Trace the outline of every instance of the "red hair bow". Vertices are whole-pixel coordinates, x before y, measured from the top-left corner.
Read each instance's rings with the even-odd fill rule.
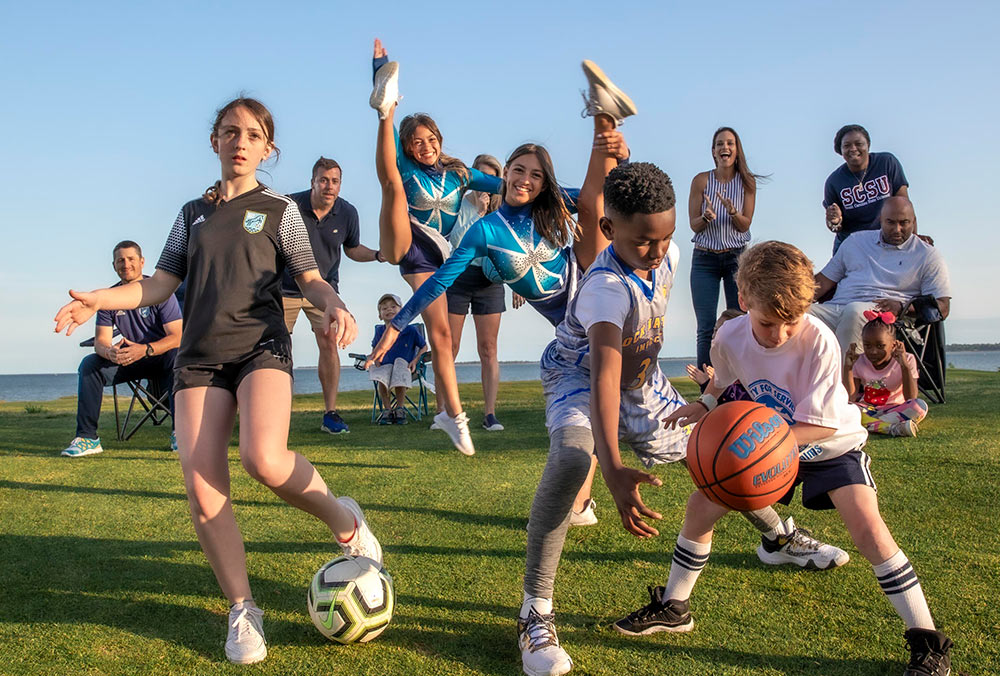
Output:
[[[881,319],[882,322],[888,325],[891,325],[895,323],[896,319],[895,315],[891,312],[886,311],[881,313],[870,310],[865,310],[863,313],[864,318],[869,321],[877,319]]]

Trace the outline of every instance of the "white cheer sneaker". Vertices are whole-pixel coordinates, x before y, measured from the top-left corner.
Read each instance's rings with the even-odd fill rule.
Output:
[[[245,601],[232,605],[229,614],[229,628],[225,648],[226,657],[231,662],[244,665],[253,664],[264,660],[267,654],[267,649],[262,627],[262,612],[253,601]]]
[[[399,98],[398,78],[399,62],[391,61],[382,65],[375,74],[373,90],[369,102],[371,107],[377,111],[381,120],[386,119],[390,110],[397,102]]]
[[[383,554],[381,545],[370,529],[357,502],[351,497],[341,497],[336,501],[354,515],[356,526],[356,530],[352,538],[346,542],[337,542],[346,555],[358,557],[367,557],[382,565],[383,561]]]
[[[475,454],[475,449],[469,431],[467,414],[463,411],[453,418],[448,415],[447,411],[443,411],[434,416],[434,421],[440,429],[446,432],[451,439],[457,450],[466,455],[470,456]]]
[[[585,60],[581,64],[589,85],[589,92],[582,92],[585,103],[583,117],[594,116],[602,113],[611,116],[615,121],[616,126],[620,126],[626,117],[636,114],[637,110],[631,98],[615,85],[599,67],[593,61]]]

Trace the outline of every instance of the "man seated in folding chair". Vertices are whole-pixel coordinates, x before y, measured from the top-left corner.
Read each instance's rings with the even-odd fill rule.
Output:
[[[173,398],[172,391],[174,358],[181,339],[182,325],[181,311],[175,297],[171,297],[162,304],[129,311],[97,311],[94,352],[83,359],[79,367],[78,404],[76,436],[60,455],[71,457],[80,457],[103,452],[97,429],[104,387],[127,382],[145,398],[152,403],[151,411],[147,411],[142,421],[156,413],[165,392],[171,418],[173,413]],[[117,243],[113,250],[113,267],[123,285],[141,280],[144,261],[140,246],[130,239]],[[112,343],[115,329],[121,336],[120,342]],[[145,378],[152,386],[146,389],[139,381]],[[176,446],[172,432],[170,442],[173,451]],[[118,430],[118,437],[128,436],[122,430]]]
[[[940,251],[915,234],[917,223],[912,203],[905,196],[893,196],[884,201],[880,218],[881,230],[856,232],[848,237],[820,273],[816,275],[817,288],[816,297],[821,298],[836,287],[831,301],[812,304],[809,312],[823,321],[835,332],[842,350],[846,354],[852,344],[861,345],[861,330],[866,322],[864,311],[889,312],[898,318],[911,309],[911,301],[920,296],[930,296],[936,300],[942,321],[949,314],[951,296],[948,270]]]
[[[424,355],[429,349],[422,333],[416,325],[411,325],[401,332],[394,345],[383,358],[381,365],[373,366],[369,369],[370,378],[376,383],[377,392],[382,404],[382,412],[377,422],[381,424],[407,424],[406,399],[406,390],[412,386],[412,376],[416,371]],[[376,326],[372,347],[378,343],[384,332],[385,328],[402,307],[401,299],[393,294],[384,294],[378,301],[378,315],[385,324]]]

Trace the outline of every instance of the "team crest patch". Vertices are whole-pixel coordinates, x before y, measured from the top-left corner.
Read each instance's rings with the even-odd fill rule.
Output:
[[[243,221],[243,227],[249,234],[256,234],[262,231],[267,215],[257,212],[246,210]]]

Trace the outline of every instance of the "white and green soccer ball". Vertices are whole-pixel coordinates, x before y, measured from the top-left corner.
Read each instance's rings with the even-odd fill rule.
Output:
[[[311,619],[319,631],[330,640],[344,644],[369,641],[380,635],[388,625],[394,610],[394,594],[392,577],[375,561],[365,557],[340,556],[323,565],[316,573],[310,585],[307,596],[307,605]]]

